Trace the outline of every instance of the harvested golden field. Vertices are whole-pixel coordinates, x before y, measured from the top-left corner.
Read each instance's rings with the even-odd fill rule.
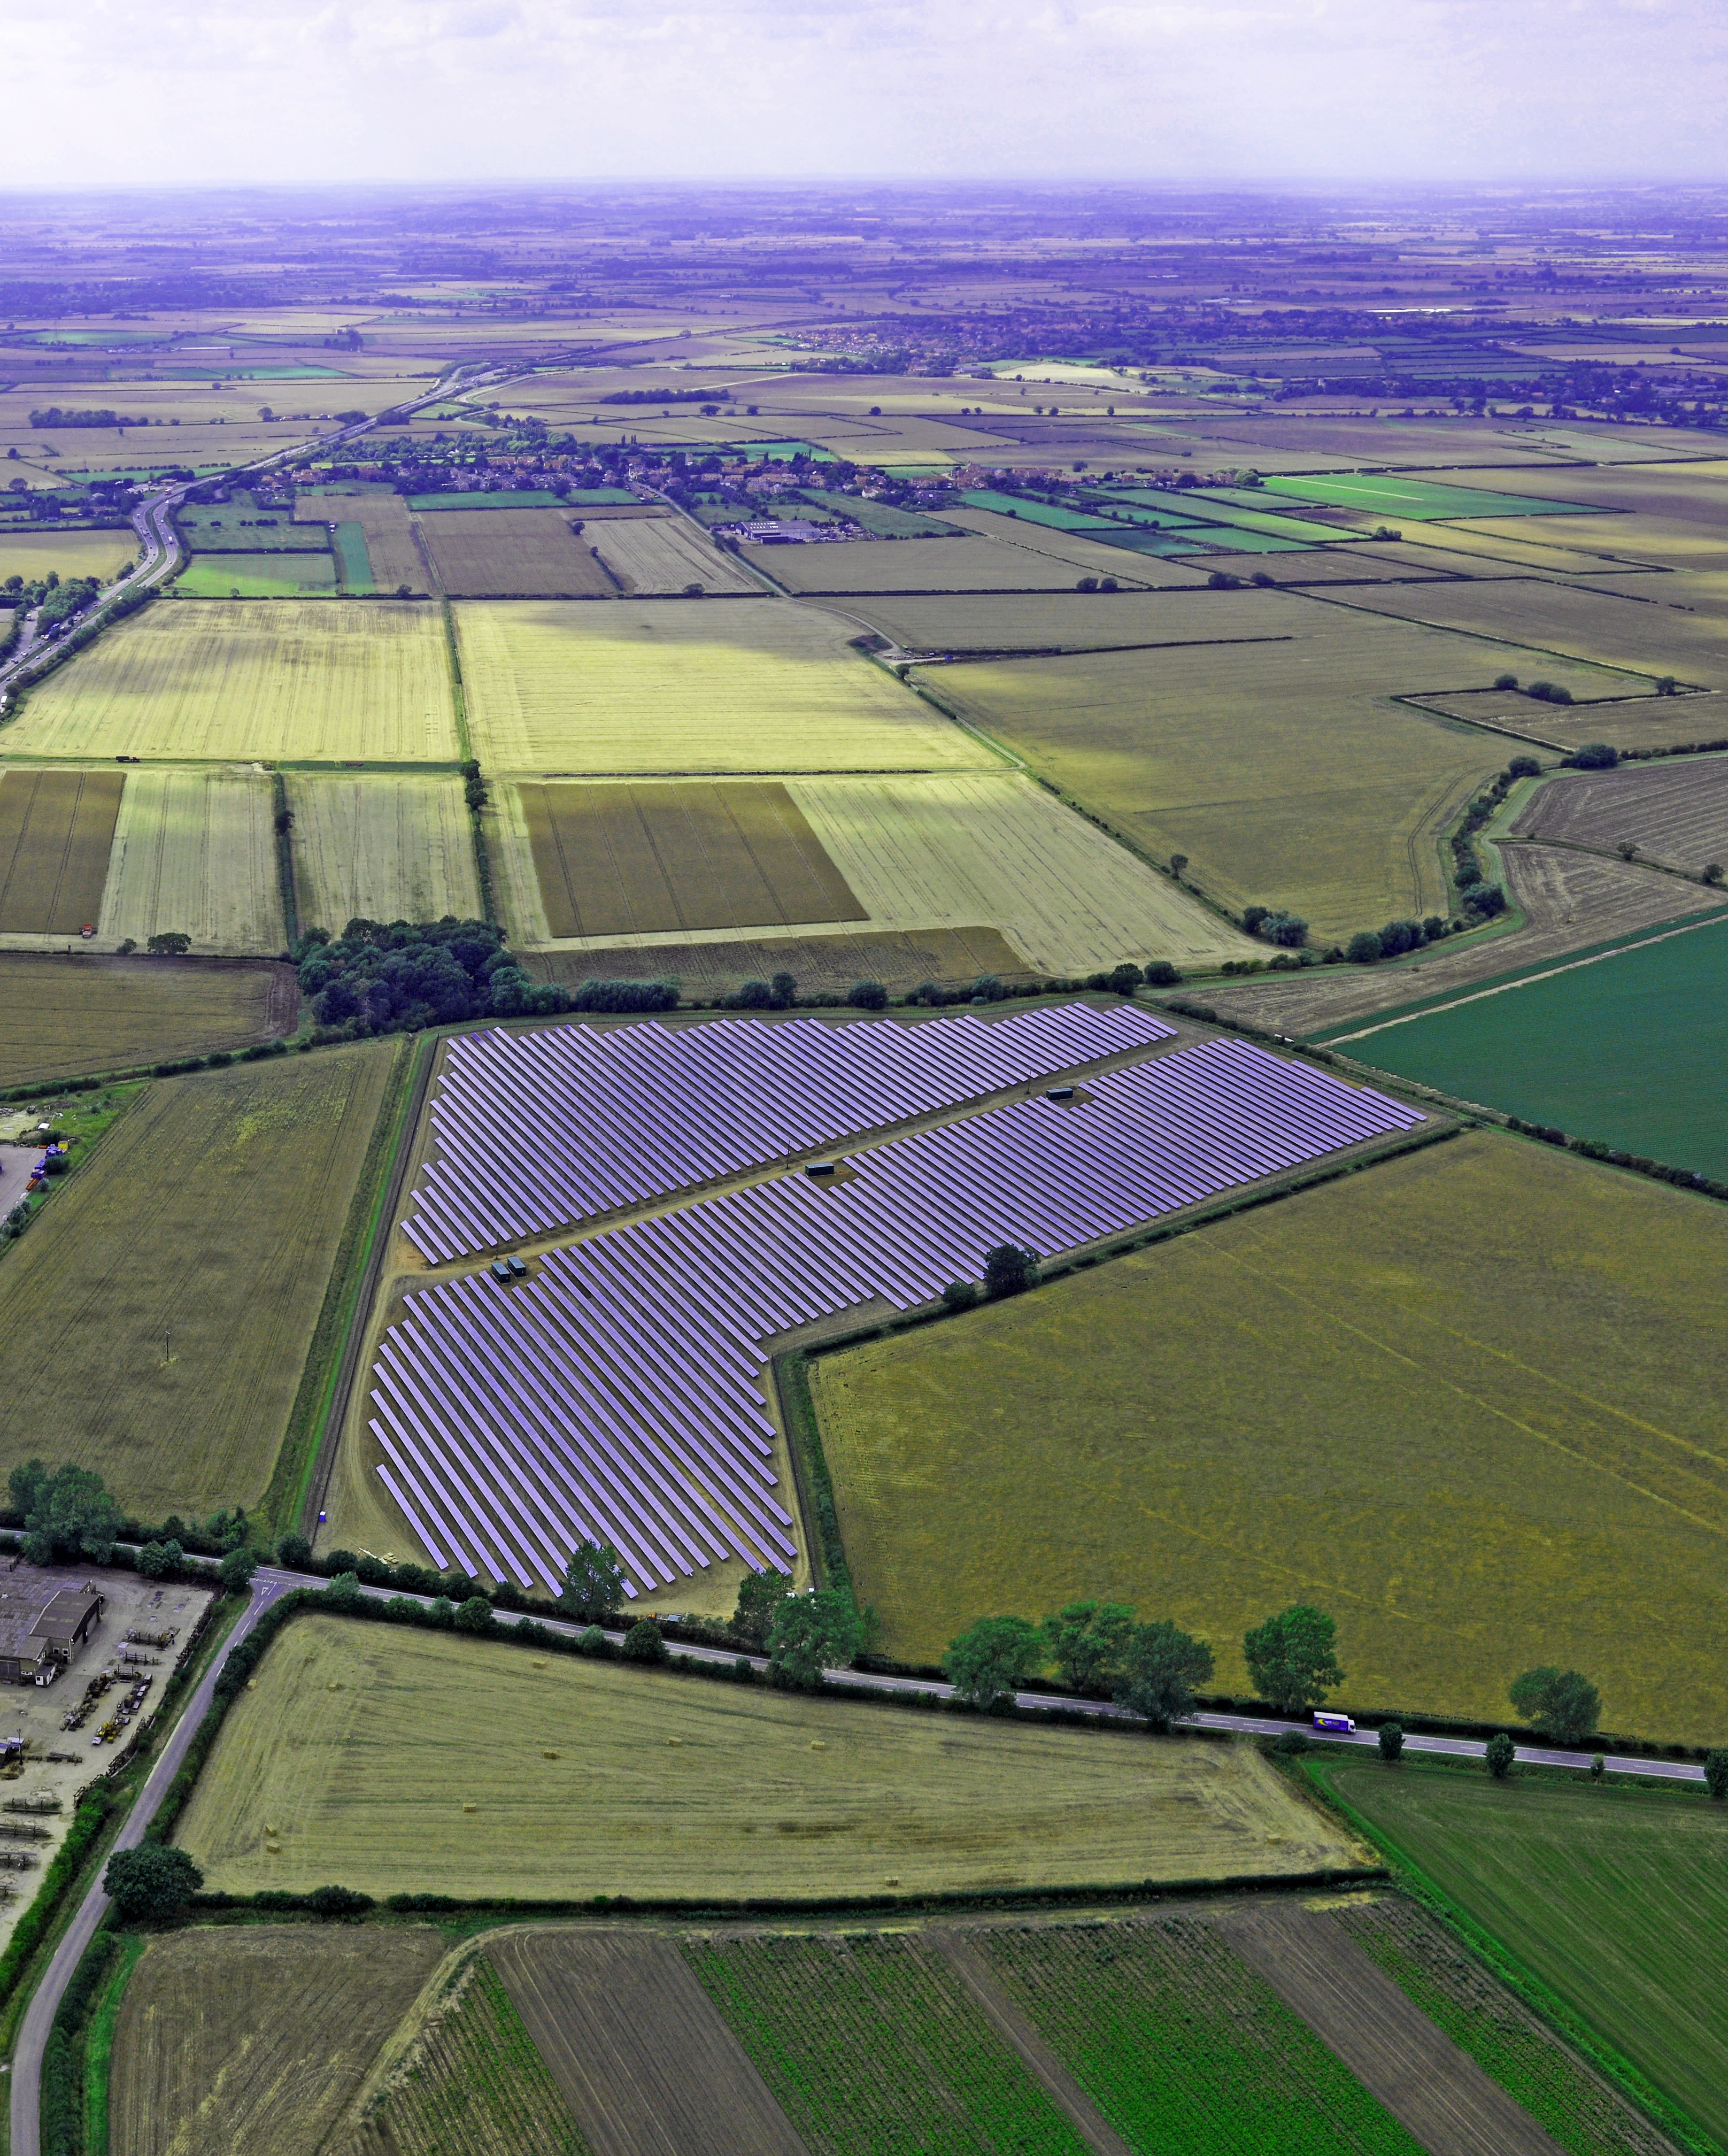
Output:
[[[240,1048],[293,1029],[300,1000],[290,971],[285,968],[74,954],[69,957],[0,952],[0,1085],[11,1086]]]
[[[838,542],[800,546],[742,546],[741,556],[793,593],[1015,592],[1073,589],[1079,573],[1071,563],[970,536],[899,542]]]
[[[1028,975],[1028,962],[993,928],[969,927],[963,929],[787,936],[744,940],[720,936],[696,940],[524,952],[523,963],[531,978],[574,986],[587,978],[636,978],[650,970],[655,977],[679,980],[705,998],[734,992],[746,979],[768,980],[775,971],[789,970],[805,991],[845,990],[861,978],[875,978],[892,992],[903,993],[926,980],[961,986],[987,973],[1008,980]]]
[[[1544,678],[1548,662],[1555,654],[1566,654],[1658,677],[1670,674],[1689,685],[1728,688],[1728,643],[1723,618],[1728,580],[1693,578],[1692,584],[1717,587],[1717,606],[1710,612],[1690,612],[1669,603],[1669,578],[1622,578],[1613,592],[1595,583],[1566,584],[1531,578],[1408,587],[1349,595],[1347,603],[1377,613],[1469,631],[1525,647],[1519,676],[1525,682]],[[1683,713],[1665,715],[1695,725],[1700,738],[1728,731],[1728,708],[1689,701]],[[1546,712],[1533,707],[1530,717],[1540,727]]]
[[[156,1082],[115,1125],[0,1268],[0,1469],[38,1455],[95,1468],[135,1516],[150,1521],[257,1502],[269,1484],[386,1089],[405,1046],[394,1040]]]
[[[55,532],[37,526],[19,531],[0,531],[0,583],[16,573],[29,583],[44,578],[53,571],[64,582],[89,576],[107,583],[136,558],[138,544],[136,533],[131,528]]]
[[[627,595],[673,595],[685,593],[693,583],[710,593],[757,593],[759,585],[685,518],[632,518],[602,524],[591,536],[601,557]]]
[[[1613,850],[1623,841],[1633,842],[1643,856],[1697,875],[1709,863],[1728,863],[1728,757],[1713,756],[1599,772],[1560,774],[1536,790],[1513,820],[1512,829],[1521,836]],[[1715,893],[1686,894],[1695,904],[1715,900]]]
[[[1064,974],[1110,967],[1124,957],[1164,957],[1184,967],[1249,955],[1259,947],[1028,778],[1000,771],[932,778],[827,778],[793,782],[792,794],[874,925],[913,931],[983,922],[997,927],[1038,970]]]
[[[548,603],[459,603],[454,609],[474,752],[488,770],[575,776],[972,767],[996,762],[987,751],[849,647],[845,625],[820,613],[767,598],[719,603],[675,600],[599,607]]]
[[[859,600],[856,609],[905,649],[939,653],[1081,650],[1252,640],[1286,633],[1282,622],[1269,624],[1260,592],[1214,592],[1202,587],[1151,593],[1016,594],[1008,596],[931,596],[890,601]]]
[[[464,919],[479,916],[481,901],[471,824],[460,778],[454,775],[378,772],[354,777],[295,773],[288,778],[297,908],[303,927],[320,926],[336,934],[356,915],[377,921],[434,921],[449,913]]]
[[[124,780],[120,773],[16,769],[0,776],[0,933],[76,936],[84,925],[95,926],[102,901]]]
[[[122,2000],[110,2065],[110,2107],[111,2156],[317,2156],[359,2092],[378,2052],[444,1958],[445,1940],[434,1927],[268,1926],[196,1930],[152,1938],[129,1980]]]
[[[885,1614],[885,1651],[926,1661],[982,1611],[1041,1614],[1077,1595],[1120,1599],[1204,1635],[1216,1649],[1219,1690],[1245,1691],[1241,1635],[1272,1609],[1312,1601],[1336,1618],[1345,1705],[1502,1719],[1511,1678],[1538,1663],[1583,1670],[1601,1688],[1607,1728],[1696,1743],[1728,1739],[1728,1683],[1713,1646],[1727,1620],[1728,1467],[1720,1438],[1728,1345],[1714,1316],[1728,1289],[1728,1217],[1712,1204],[1500,1134],[1475,1132],[922,1332],[816,1360],[813,1385],[855,1584]]]
[[[978,1887],[1285,1873],[1356,1861],[1347,1837],[1304,1804],[1251,1748],[1141,1739],[847,1703],[555,1656],[537,1664],[521,1647],[313,1614],[281,1634],[226,1722],[177,1833],[217,1887],[308,1887],[329,1878],[377,1894],[406,1888],[578,1900],[599,1893],[671,1897],[808,1897]]]
[[[1310,921],[1315,941],[1343,940],[1357,929],[1445,907],[1438,841],[1476,786],[1505,762],[1505,742],[1393,703],[1393,694],[1487,684],[1503,666],[1519,671],[1525,654],[1497,645],[1282,593],[1254,595],[1269,641],[946,666],[926,676],[932,693],[1156,857],[1190,856],[1189,880],[1234,912],[1250,901],[1287,908]],[[1601,694],[1602,677],[1556,660],[1544,671],[1581,694]]]
[[[3,737],[8,755],[108,756],[126,753],[151,760],[456,760],[457,747],[447,654],[438,609],[397,603],[161,600],[110,631],[35,689]]]
[[[444,591],[458,597],[612,598],[616,588],[592,554],[587,543],[573,534],[568,515],[556,509],[541,507],[517,510],[455,511],[428,513],[418,526]]]
[[[1587,743],[1606,741],[1624,752],[1658,747],[1690,747],[1699,740],[1728,738],[1720,731],[1728,724],[1728,703],[1714,691],[1700,696],[1659,697],[1651,693],[1602,701],[1558,706],[1514,693],[1481,690],[1423,698],[1424,706],[1441,716],[1487,724],[1516,737],[1505,746],[1510,754],[1521,742],[1561,752]],[[1544,670],[1551,676],[1556,665],[1548,660]]]
[[[195,952],[237,955],[280,953],[286,942],[273,825],[274,800],[269,776],[259,769],[245,766],[216,769],[146,767],[127,774],[99,930],[103,939],[132,940],[142,947],[158,932],[189,934]]]
[[[782,783],[733,782],[726,783],[521,784],[516,788],[533,857],[546,928],[553,938],[865,919],[866,914]]]

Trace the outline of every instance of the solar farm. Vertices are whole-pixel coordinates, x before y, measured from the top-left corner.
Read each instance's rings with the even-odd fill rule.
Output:
[[[568,1549],[584,1537],[619,1551],[633,1595],[656,1593],[726,1559],[792,1570],[803,1560],[764,1385],[771,1342],[847,1312],[930,1305],[950,1281],[978,1280],[989,1250],[1010,1242],[1049,1260],[1225,1190],[1421,1124],[1418,1111],[1236,1040],[1169,1049],[1175,1029],[1141,1009],[1072,1004],[1003,1019],[628,1026],[479,1033],[454,1042],[431,1112],[435,1153],[403,1233],[430,1265],[551,1241],[521,1284],[505,1287],[479,1265],[410,1291],[374,1368],[370,1428],[384,1455],[376,1471],[420,1543],[440,1565],[556,1589]],[[895,1128],[1012,1091],[1017,1097],[897,1136]],[[851,1142],[850,1154],[776,1172],[810,1149]],[[767,1169],[737,1188],[698,1198],[705,1186]],[[577,1223],[611,1221],[577,1242],[560,1241]]]

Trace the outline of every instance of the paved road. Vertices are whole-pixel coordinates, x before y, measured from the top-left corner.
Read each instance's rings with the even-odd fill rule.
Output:
[[[11,2156],[40,2156],[40,2076],[44,2050],[55,2012],[74,1969],[97,1929],[110,1900],[99,1881],[90,1891],[67,1930],[24,2015],[13,2054],[9,2110]],[[138,1845],[179,1768],[211,1703],[215,1681],[228,1647],[249,1632],[266,1609],[283,1594],[290,1583],[282,1574],[260,1574],[248,1607],[194,1691],[157,1759],[115,1845],[122,1849]]]

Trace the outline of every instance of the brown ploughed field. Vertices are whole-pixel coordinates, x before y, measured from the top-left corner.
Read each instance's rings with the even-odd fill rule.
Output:
[[[1715,757],[1566,776],[1543,785],[1515,819],[1518,834],[1612,850],[1623,841],[1633,842],[1645,857],[1695,875],[1710,862],[1728,864],[1728,757]]]

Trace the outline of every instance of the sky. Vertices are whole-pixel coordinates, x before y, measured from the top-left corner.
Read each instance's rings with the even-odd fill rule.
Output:
[[[0,40],[10,78],[0,145],[0,184],[8,187],[531,178],[1350,179],[1387,181],[1720,179],[1728,173],[1728,11],[1718,0],[57,0],[53,9],[0,0]]]

